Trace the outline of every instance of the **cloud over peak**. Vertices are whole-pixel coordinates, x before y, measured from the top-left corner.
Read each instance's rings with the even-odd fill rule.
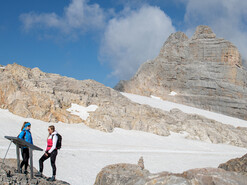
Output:
[[[131,77],[137,70],[140,65],[148,59],[152,59],[158,55],[159,51],[167,37],[173,32],[176,31],[172,24],[171,20],[160,8],[146,5],[145,5],[140,8],[136,10],[127,9],[123,10],[119,16],[114,18],[110,20],[107,26],[102,40],[100,52],[100,57],[101,61],[108,63],[113,70],[112,75],[117,77],[121,79],[127,79]]]

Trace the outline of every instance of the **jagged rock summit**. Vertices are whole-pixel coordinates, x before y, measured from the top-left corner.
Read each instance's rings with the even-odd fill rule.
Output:
[[[161,49],[158,57],[141,65],[137,72],[130,81],[120,81],[115,88],[117,90],[147,96],[154,95],[162,98],[162,99],[184,104],[236,117],[247,120],[247,71],[243,68],[241,56],[237,48],[230,42],[221,38],[217,38],[209,26],[198,26],[195,33],[190,40],[184,33],[180,32],[171,34]]]

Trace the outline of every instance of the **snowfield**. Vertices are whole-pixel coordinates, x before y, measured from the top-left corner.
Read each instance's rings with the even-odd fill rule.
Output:
[[[93,185],[97,174],[101,169],[107,165],[118,163],[137,163],[138,159],[143,155],[145,168],[153,172],[169,171],[174,172],[181,172],[193,168],[212,167],[216,167],[220,164],[232,158],[239,157],[247,153],[247,149],[228,145],[214,144],[204,142],[185,139],[183,134],[172,133],[170,137],[163,137],[148,133],[137,131],[131,131],[120,129],[115,129],[113,133],[105,133],[89,128],[83,124],[74,124],[54,123],[56,129],[63,137],[63,144],[62,149],[58,152],[57,163],[57,178],[64,180],[74,185]],[[48,135],[47,128],[52,123],[47,123],[42,121],[28,118],[28,119],[14,115],[7,110],[0,109],[0,158],[3,158],[9,144],[8,140],[4,139],[4,136],[17,136],[24,121],[30,121],[32,125],[31,131],[33,136],[34,144],[39,146],[45,149],[46,145],[46,139]],[[234,124],[236,126],[247,124],[245,121],[198,109],[168,102],[153,98],[143,97],[124,93],[124,95],[136,102],[150,105],[165,110],[169,110],[173,108],[179,108],[185,112],[201,114],[207,117],[212,116],[211,118],[224,123]],[[85,113],[94,110],[98,107],[85,111],[82,107],[72,106],[71,111],[77,113],[81,111],[84,116],[88,114]],[[51,176],[51,171],[50,161],[48,159],[45,163],[44,175]],[[38,161],[43,152],[34,151],[34,166],[38,169]],[[16,146],[12,145],[6,158],[16,158],[15,147]]]
[[[224,124],[227,124],[232,125],[236,127],[247,127],[247,121],[240,119],[228,116],[213,112],[208,111],[201,109],[175,103],[167,101],[161,100],[161,98],[160,97],[156,97],[151,95],[151,98],[143,96],[133,94],[125,93],[120,93],[123,95],[128,98],[134,102],[141,104],[145,104],[155,108],[157,108],[161,109],[165,111],[169,111],[175,108],[177,108],[186,113],[191,114],[196,114],[215,120]]]

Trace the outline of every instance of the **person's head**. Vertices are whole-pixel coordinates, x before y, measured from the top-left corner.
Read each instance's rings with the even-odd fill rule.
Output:
[[[51,135],[55,130],[55,129],[54,125],[50,125],[48,128],[49,135]]]
[[[21,130],[25,130],[23,129],[27,130],[30,130],[31,126],[32,125],[28,122],[24,122],[22,127]]]

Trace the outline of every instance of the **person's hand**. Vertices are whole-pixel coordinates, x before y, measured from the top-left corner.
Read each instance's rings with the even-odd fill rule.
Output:
[[[45,155],[48,156],[48,153],[46,151]]]

